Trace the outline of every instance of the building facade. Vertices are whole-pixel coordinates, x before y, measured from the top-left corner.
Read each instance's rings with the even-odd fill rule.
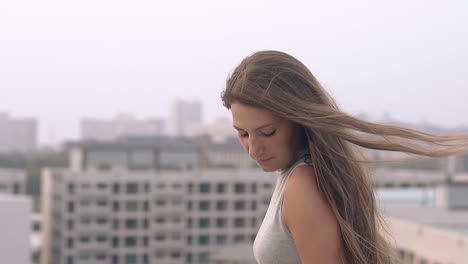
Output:
[[[30,239],[31,223],[30,218],[32,207],[30,198],[22,195],[0,194],[0,211],[4,214],[0,219],[0,237],[1,259],[2,263],[29,264],[32,262]]]
[[[112,143],[81,142],[69,144],[70,168],[58,169],[44,169],[42,177],[42,240],[41,263],[127,263],[209,263],[211,254],[222,247],[243,243],[252,243],[267,208],[276,178],[274,174],[266,174],[258,169],[239,167],[224,169],[214,167],[201,168],[200,145],[182,138],[135,138]]]
[[[88,118],[81,120],[80,128],[81,132],[81,138],[84,140],[111,141],[118,139],[119,137],[132,136],[154,136],[165,135],[167,134],[166,121],[161,119],[153,118],[154,119],[138,120],[134,115],[128,114],[121,114],[110,120],[92,118]]]

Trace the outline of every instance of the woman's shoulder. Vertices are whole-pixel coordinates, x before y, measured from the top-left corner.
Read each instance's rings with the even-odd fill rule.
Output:
[[[330,256],[338,252],[340,244],[339,227],[336,217],[324,194],[320,191],[315,173],[312,166],[297,166],[292,172],[286,184],[284,192],[283,211],[283,223],[294,239],[301,257],[312,254],[311,252],[307,252],[307,248],[315,248],[320,252],[313,252]]]

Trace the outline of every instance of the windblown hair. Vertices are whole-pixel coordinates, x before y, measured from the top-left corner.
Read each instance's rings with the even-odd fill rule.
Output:
[[[227,79],[226,87],[222,94],[222,100],[225,107],[230,109],[231,103],[235,102],[268,110],[278,116],[303,126],[308,133],[308,145],[319,188],[329,203],[339,223],[345,263],[374,264],[395,263],[392,248],[381,232],[385,228],[383,219],[378,211],[372,186],[356,150],[356,146],[372,149],[403,152],[420,156],[439,157],[468,152],[468,140],[466,135],[438,136],[400,127],[372,123],[355,118],[341,111],[334,101],[304,64],[290,55],[279,51],[259,51],[245,58],[235,69]]]

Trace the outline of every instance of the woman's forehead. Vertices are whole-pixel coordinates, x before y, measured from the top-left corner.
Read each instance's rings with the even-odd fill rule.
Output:
[[[245,129],[257,129],[263,126],[277,124],[281,121],[280,118],[275,115],[269,111],[264,109],[254,107],[245,105],[238,103],[233,103],[231,106],[231,111],[233,119],[233,126],[238,128]]]

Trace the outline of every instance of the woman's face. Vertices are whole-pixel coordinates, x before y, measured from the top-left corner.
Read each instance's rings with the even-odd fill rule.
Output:
[[[303,136],[302,127],[286,119],[279,117],[264,109],[248,106],[237,102],[231,103],[231,111],[233,118],[233,126],[238,132],[241,144],[248,153],[252,159],[254,159],[264,171],[269,172],[285,169],[291,162],[295,155]]]

